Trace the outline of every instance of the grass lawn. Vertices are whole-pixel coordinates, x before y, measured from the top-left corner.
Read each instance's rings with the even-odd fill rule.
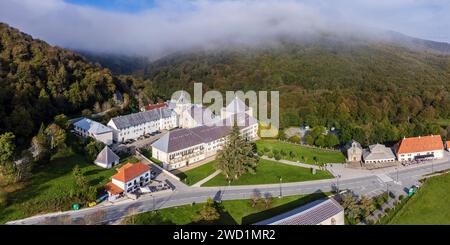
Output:
[[[303,196],[300,195],[273,199],[272,208],[266,209],[262,204],[252,208],[249,200],[237,200],[223,201],[219,206],[220,219],[213,223],[220,225],[252,224],[267,219],[279,214],[286,212],[315,200],[325,197],[327,194],[321,193],[314,194]],[[203,204],[195,204],[169,208],[159,210],[155,213],[150,212],[136,215],[130,218],[126,220],[131,224],[148,225],[164,224],[169,225],[182,225],[193,224],[193,218],[196,214],[203,206]]]
[[[416,194],[409,199],[409,200],[398,213],[394,216],[389,224],[429,224],[444,225],[442,224],[450,225],[450,195],[448,195],[448,190],[450,190],[450,177],[449,173],[441,176],[433,177],[425,181],[425,182]]]
[[[74,153],[70,149],[62,154],[53,157],[47,165],[41,166],[34,170],[32,178],[24,187],[16,190],[11,186],[4,187],[8,192],[8,201],[6,207],[0,209],[0,223],[4,223],[8,221],[23,218],[41,213],[71,209],[71,204],[75,202],[69,198],[69,193],[73,184],[72,171],[75,165],[78,165],[88,180],[90,185],[97,187],[100,190],[106,183],[110,181],[110,177],[117,172],[115,168],[109,169],[103,169],[87,161],[84,156]],[[121,164],[125,162],[137,162],[135,158],[124,159]]]
[[[185,172],[178,173],[177,175],[182,181],[188,185],[192,185],[205,178],[215,172],[215,167],[216,161],[212,161],[192,169]]]
[[[279,151],[284,150],[287,154],[286,156],[282,156],[282,160],[283,159],[294,161],[298,161],[304,163],[311,164],[315,164],[322,165],[326,163],[341,163],[345,162],[345,156],[340,152],[336,152],[306,147],[276,140],[256,140],[257,151],[264,151],[264,148],[267,148],[271,150],[275,149]],[[291,151],[295,153],[295,158],[292,158],[289,154]]]
[[[261,159],[257,167],[256,174],[245,174],[238,180],[231,182],[231,185],[245,185],[268,184],[280,183],[280,175],[282,178],[283,183],[325,179],[332,178],[334,177],[331,174],[325,171],[321,171],[317,170],[315,175],[311,174],[311,169],[279,163],[272,161]],[[203,185],[201,186],[227,186],[228,184],[223,175],[219,173],[219,175],[215,177]]]

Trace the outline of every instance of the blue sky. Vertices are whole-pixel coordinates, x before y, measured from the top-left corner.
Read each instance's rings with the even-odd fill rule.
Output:
[[[73,4],[95,7],[101,9],[112,11],[123,12],[133,13],[137,13],[155,6],[155,0],[64,0],[67,2]]]
[[[340,33],[349,32],[356,35],[377,30],[389,30],[420,38],[438,41],[450,42],[450,1],[446,0],[38,0],[0,0],[0,20],[20,29],[25,32],[52,44],[70,48],[102,52],[114,52],[140,54],[156,56],[175,51],[193,48],[210,48],[233,44],[251,45],[273,41],[276,37],[289,35],[295,37],[303,37],[305,33],[323,31]]]

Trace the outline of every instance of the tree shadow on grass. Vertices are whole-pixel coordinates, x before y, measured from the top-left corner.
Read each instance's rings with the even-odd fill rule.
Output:
[[[200,221],[196,222],[192,222],[187,225],[238,225],[238,224],[234,218],[226,211],[221,203],[215,203],[216,210],[218,211],[219,215],[219,219],[215,220],[211,222]]]
[[[187,178],[187,176],[184,172],[180,172],[176,174],[177,178],[178,176],[182,182],[185,182]]]
[[[103,171],[106,171],[103,169],[94,169],[84,172],[84,174],[85,176],[96,175]]]
[[[289,211],[313,201],[323,198],[328,197],[323,192],[319,191],[318,192],[302,197],[294,201],[266,210],[257,213],[251,214],[242,218],[242,225],[250,225],[258,222],[264,220],[268,219],[275,216]]]

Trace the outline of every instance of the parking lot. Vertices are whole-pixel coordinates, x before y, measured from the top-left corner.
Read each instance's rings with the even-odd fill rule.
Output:
[[[125,143],[117,144],[116,144],[112,146],[114,151],[122,151],[124,152],[129,151],[133,152],[136,149],[142,149],[140,148],[150,149],[152,143],[156,141],[161,138],[164,134],[168,132],[167,130],[162,130],[158,133],[153,135],[146,134],[148,135],[140,137],[136,140],[132,141],[131,140]]]

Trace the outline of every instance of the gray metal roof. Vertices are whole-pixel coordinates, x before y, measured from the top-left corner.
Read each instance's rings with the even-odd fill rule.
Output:
[[[227,112],[238,113],[247,112],[245,111],[249,110],[249,109],[241,99],[236,96],[226,107],[225,109]]]
[[[366,148],[363,152],[363,156],[364,160],[370,160],[372,161],[390,159],[395,159],[395,156],[392,150],[392,149],[380,144],[375,144],[377,145],[370,145],[368,151]]]
[[[168,118],[172,116],[174,112],[173,110],[165,108],[160,108],[152,110],[122,116],[116,117],[111,119],[118,129],[122,129],[126,128],[143,124],[148,122],[155,121],[159,120],[163,118]]]
[[[105,147],[98,155],[95,161],[95,162],[100,163],[107,165],[109,165],[114,162],[118,161],[121,159],[107,146],[105,146]]]
[[[201,125],[205,124],[209,125],[215,121],[215,117],[211,110],[205,106],[193,104],[188,110],[189,115],[198,123]]]
[[[257,223],[254,225],[317,225],[326,220],[336,215],[344,210],[342,206],[338,204],[335,200],[331,198],[325,199],[320,199],[290,211],[271,218]]]
[[[174,152],[200,144],[205,143],[211,142],[224,137],[230,133],[232,124],[230,118],[222,120],[221,125],[214,126],[204,125],[198,127],[192,128],[186,128],[170,131],[161,137],[159,140],[152,144],[152,146],[162,151],[167,153]],[[241,129],[255,124],[257,123],[257,120],[245,114],[246,115],[241,118],[244,123],[238,125]]]
[[[100,123],[87,118],[84,118],[74,123],[74,126],[78,127],[85,130],[90,133],[97,134],[101,134],[109,132],[113,131],[112,130],[112,129]]]

